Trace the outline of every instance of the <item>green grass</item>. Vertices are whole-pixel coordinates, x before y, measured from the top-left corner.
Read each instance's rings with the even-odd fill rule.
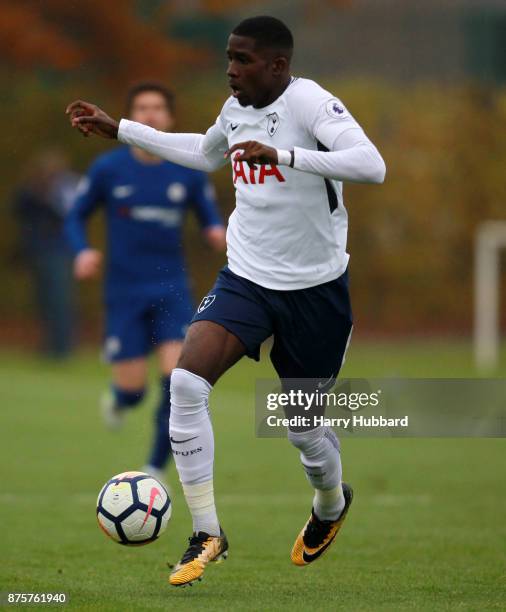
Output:
[[[505,492],[506,442],[499,439],[344,439],[342,452],[346,480],[353,484],[356,495],[350,515],[335,545],[323,559],[307,569],[290,566],[289,552],[295,536],[307,517],[312,496],[295,452],[285,440],[254,438],[253,387],[255,378],[273,376],[266,358],[259,365],[244,359],[216,385],[211,402],[216,438],[216,491],[219,514],[231,544],[229,561],[207,570],[204,581],[191,589],[177,590],[167,585],[167,562],[176,562],[184,548],[191,526],[173,469],[169,475],[174,492],[174,513],[167,531],[158,542],[136,550],[112,544],[97,528],[94,511],[96,494],[110,475],[142,466],[151,429],[151,412],[156,399],[155,386],[141,409],[134,413],[121,434],[105,433],[98,418],[97,399],[107,380],[107,370],[91,355],[82,355],[62,366],[23,356],[2,353],[0,357],[2,416],[0,455],[1,482],[0,505],[2,520],[0,590],[68,592],[71,608],[83,610],[346,610],[472,610],[505,609]],[[354,344],[342,375],[349,376],[474,376],[469,347],[464,343],[417,343],[405,344]]]

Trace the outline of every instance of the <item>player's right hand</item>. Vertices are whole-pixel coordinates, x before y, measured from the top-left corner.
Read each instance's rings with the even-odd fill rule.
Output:
[[[102,253],[95,249],[85,249],[77,255],[74,261],[74,276],[79,280],[84,280],[93,278],[99,275],[102,262]]]
[[[77,128],[85,137],[94,134],[107,138],[117,138],[119,123],[107,115],[104,111],[94,104],[80,100],[70,103],[66,109],[66,113],[69,117],[72,127]]]

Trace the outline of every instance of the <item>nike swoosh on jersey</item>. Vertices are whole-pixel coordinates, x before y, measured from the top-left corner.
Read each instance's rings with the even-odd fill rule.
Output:
[[[170,441],[175,444],[187,442],[195,439],[199,437],[197,436],[193,437],[183,440],[176,440],[171,437],[173,436],[170,436]]]
[[[240,125],[238,124],[234,124],[236,125],[231,124],[231,130],[233,131]]]

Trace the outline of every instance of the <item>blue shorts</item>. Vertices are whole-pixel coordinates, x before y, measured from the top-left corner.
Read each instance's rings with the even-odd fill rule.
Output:
[[[115,362],[148,355],[154,347],[165,341],[183,340],[192,316],[194,308],[188,289],[184,287],[172,291],[161,297],[149,297],[137,296],[126,299],[110,299],[106,300],[105,335],[103,351],[105,360],[111,362]]]
[[[352,329],[352,314],[348,288],[348,271],[335,280],[306,289],[287,291],[267,289],[231,272],[226,266],[220,271],[214,286],[201,302],[191,322],[207,320],[220,324],[237,337],[244,344],[247,356],[259,361],[260,346],[268,337],[273,336],[273,344],[270,354],[271,360],[280,378],[295,378],[330,379],[337,376],[342,364]]]

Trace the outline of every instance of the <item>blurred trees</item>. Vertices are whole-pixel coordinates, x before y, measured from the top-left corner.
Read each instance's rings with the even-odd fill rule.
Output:
[[[215,14],[222,14],[228,12],[226,11],[237,7],[237,0],[202,0],[201,7],[204,11]],[[353,0],[324,0],[323,4],[327,4],[335,8],[339,8],[348,7],[353,4]],[[312,12],[319,9],[316,2],[307,2],[307,12]],[[266,14],[261,11],[262,14]]]
[[[379,148],[387,163],[386,183],[381,186],[345,185],[344,195],[350,218],[349,244],[351,281],[357,330],[390,333],[470,332],[472,321],[473,242],[476,227],[484,219],[505,219],[506,183],[504,176],[506,156],[506,90],[483,90],[468,86],[443,86],[427,84],[404,87],[366,81],[338,82],[329,79],[324,85],[342,98]],[[69,151],[79,169],[83,170],[97,153],[115,145],[107,141],[81,138],[68,127],[63,111],[66,102],[87,87],[74,86],[53,90],[39,90],[35,82],[29,81],[11,87],[12,103],[4,108],[2,181],[0,185],[0,196],[5,203],[15,178],[20,176],[26,156],[42,143],[55,140]],[[182,131],[204,131],[214,120],[227,94],[226,87],[217,79],[201,77],[178,89],[178,128]],[[201,295],[207,290],[222,259],[202,250],[196,224],[189,222],[187,245],[196,294]],[[11,297],[0,305],[0,318],[20,315],[20,307],[26,307],[26,278],[4,265],[0,272],[5,293]],[[226,218],[234,208],[234,194],[228,167],[213,176],[222,210]],[[97,286],[87,285],[82,288],[87,317],[98,318]],[[5,264],[12,249],[13,236],[7,229],[0,245],[0,261]],[[97,92],[96,97],[118,116],[121,112],[119,105],[109,94]],[[94,240],[100,242],[99,222],[95,221]],[[27,111],[19,114],[20,102]]]
[[[345,185],[344,194],[350,217],[349,250],[351,254],[350,270],[357,330],[379,333],[424,333],[445,331],[470,332],[472,317],[473,233],[483,219],[505,218],[506,188],[503,171],[506,166],[506,90],[499,88],[429,83],[397,85],[372,80],[339,81],[331,76],[321,83],[344,100],[383,154],[387,164],[387,177],[384,186]],[[127,84],[138,78],[161,78],[176,89],[179,131],[203,131],[214,121],[228,93],[224,75],[217,72],[217,60],[205,46],[191,46],[166,36],[173,15],[171,2],[123,0],[119,3],[104,3],[98,0],[0,0],[0,50],[3,58],[0,73],[6,84],[1,95],[2,133],[0,201],[4,209],[0,247],[0,278],[6,299],[0,301],[0,321],[24,320],[29,316],[28,275],[14,265],[15,236],[8,212],[10,194],[15,183],[22,180],[26,160],[37,150],[55,142],[69,152],[77,170],[84,171],[94,156],[116,144],[92,138],[84,140],[70,129],[63,113],[66,104],[75,97],[89,98],[119,117]],[[197,297],[206,291],[223,259],[202,250],[196,223],[188,223],[188,252]],[[225,217],[234,209],[234,194],[228,167],[213,176]],[[99,286],[90,284],[81,287],[84,318],[99,319]],[[202,0],[208,14],[226,15],[229,0]],[[92,223],[93,242],[101,244],[100,219]]]
[[[423,83],[408,87],[392,86],[368,81],[344,84],[338,90],[384,155],[387,166],[386,182],[381,188],[353,185],[345,186],[345,198],[350,216],[350,269],[358,324],[380,333],[391,330],[404,333],[471,332],[473,311],[474,237],[477,226],[486,219],[505,219],[506,189],[504,170],[506,163],[506,91],[474,85],[447,86]],[[506,267],[501,277],[506,281]]]
[[[166,78],[205,62],[206,56],[184,43],[169,39],[164,32],[165,20],[158,20],[158,14],[162,8],[152,14],[149,21],[140,19],[133,1],[125,0],[115,5],[101,0],[23,0],[0,0],[0,49],[4,63],[18,69],[30,70],[42,68],[63,71],[81,68],[87,64],[93,67],[94,76],[118,87],[125,83],[125,79],[132,80],[143,78]]]
[[[0,0],[0,9],[2,16],[0,20],[0,52],[4,62],[18,69],[29,69],[42,65],[49,65],[58,70],[64,70],[74,68],[83,57],[77,44],[66,36],[59,27],[44,18],[40,11],[34,10],[30,1],[22,4],[13,0]]]

